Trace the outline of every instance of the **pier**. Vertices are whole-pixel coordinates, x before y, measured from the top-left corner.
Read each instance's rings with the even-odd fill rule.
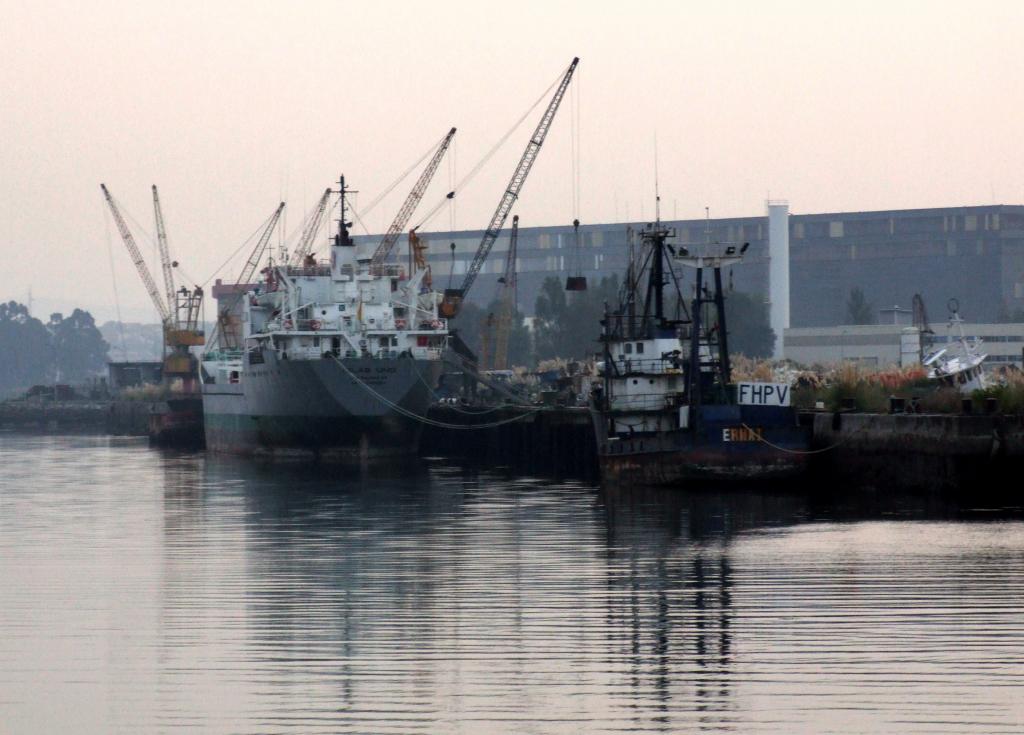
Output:
[[[813,429],[808,480],[884,489],[951,491],[964,490],[975,492],[1001,484],[999,478],[1024,465],[1024,416],[1012,414],[919,414],[804,411],[799,418]],[[464,463],[506,468],[519,473],[598,480],[593,421],[587,407],[505,405],[488,407],[436,404],[430,409],[420,448],[420,456],[445,456]],[[12,432],[65,434],[98,433],[126,436],[146,436],[155,406],[152,402],[105,400],[29,404],[15,401],[0,404],[0,431]]]

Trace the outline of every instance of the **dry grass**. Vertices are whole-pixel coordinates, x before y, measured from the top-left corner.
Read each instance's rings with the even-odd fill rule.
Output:
[[[733,382],[775,382],[775,364],[770,361],[749,358],[741,354],[737,354],[731,358],[731,369]]]
[[[168,392],[164,385],[144,385],[127,388],[121,391],[119,396],[122,400],[146,402],[159,401],[167,398]]]
[[[963,397],[956,389],[942,388],[928,379],[926,369],[920,366],[871,368],[848,362],[829,366],[817,366],[809,370],[802,370],[786,364],[752,360],[739,356],[734,362],[734,381],[787,382],[793,386],[793,405],[804,410],[822,405],[828,410],[838,410],[851,399],[857,411],[888,412],[890,397],[903,398],[923,412],[956,413],[961,410]],[[1006,413],[1024,413],[1024,373],[1014,371],[993,377],[999,383],[983,391],[977,392],[974,397],[977,402],[994,397],[999,403],[1000,410]]]
[[[982,390],[974,391],[972,398],[975,402],[983,404],[986,399],[992,398],[997,401],[999,412],[1006,414],[1024,414],[1024,373],[1016,371],[1005,371],[1000,374],[990,377],[994,380],[994,384]]]

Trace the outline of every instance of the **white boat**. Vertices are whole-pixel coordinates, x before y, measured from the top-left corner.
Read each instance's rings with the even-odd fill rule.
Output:
[[[398,265],[372,265],[372,257],[360,255],[346,228],[343,179],[340,224],[330,248],[329,262],[306,258],[302,265],[277,264],[264,268],[259,284],[239,286],[246,291],[239,302],[235,332],[238,345],[220,343],[204,356],[202,367],[206,444],[211,451],[251,454],[293,455],[348,460],[409,456],[415,454],[428,407],[433,399],[449,338],[447,321],[438,315],[442,296],[425,285],[427,270],[410,273]]]
[[[957,388],[962,394],[969,394],[975,390],[984,389],[987,384],[982,363],[989,356],[981,351],[982,340],[978,338],[969,339],[964,333],[963,324],[958,312],[958,305],[955,299],[950,299],[950,319],[947,327],[948,339],[952,344],[935,351],[922,361],[922,365],[928,369],[927,377],[940,383],[945,386]]]

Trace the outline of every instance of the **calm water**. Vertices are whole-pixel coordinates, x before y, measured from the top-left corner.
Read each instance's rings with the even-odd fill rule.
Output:
[[[157,451],[131,440],[0,436],[0,732],[465,732],[561,732],[733,730],[739,732],[1023,732],[1024,715],[1024,512],[872,496],[864,502],[810,500],[802,495],[656,492],[610,495],[584,485],[470,472],[431,462],[409,477],[367,479]]]

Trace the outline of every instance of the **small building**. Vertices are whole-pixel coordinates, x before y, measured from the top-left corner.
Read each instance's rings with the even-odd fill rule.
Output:
[[[788,359],[805,366],[852,362],[871,367],[918,364],[922,352],[929,353],[959,340],[959,331],[945,325],[933,326],[934,334],[923,334],[916,328],[897,323],[871,325],[853,325],[825,327],[791,328],[784,331],[785,354]],[[990,368],[1009,365],[1021,367],[1024,350],[1024,323],[998,323],[982,324],[962,323],[963,333],[971,341],[977,338],[982,341],[981,352],[989,355],[984,364]]]
[[[159,361],[122,361],[122,362],[108,362],[108,385],[112,396],[127,388],[149,385],[159,385],[162,381],[162,373],[163,363]]]

